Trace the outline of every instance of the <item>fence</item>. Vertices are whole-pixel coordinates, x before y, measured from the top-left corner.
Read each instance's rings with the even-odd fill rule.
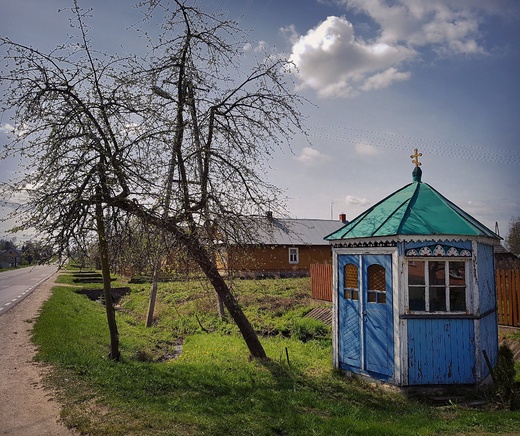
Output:
[[[496,269],[496,276],[498,321],[499,325],[520,327],[520,269]],[[332,265],[322,264],[314,264],[310,266],[311,286],[311,298],[328,301],[332,301]]]
[[[312,298],[322,300],[328,301],[332,301],[332,264],[310,264],[311,290],[311,294]]]
[[[496,273],[497,303],[498,311],[498,321],[500,325],[520,327],[520,269],[498,269]]]

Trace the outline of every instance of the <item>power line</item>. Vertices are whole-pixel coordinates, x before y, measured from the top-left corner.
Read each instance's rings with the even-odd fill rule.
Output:
[[[269,7],[272,2],[272,0],[268,0],[264,7],[258,16],[249,30],[248,34],[250,34],[256,26],[261,18]]]
[[[368,130],[322,123],[314,121],[309,121],[313,126],[310,132],[310,135],[321,138],[357,144],[364,143],[377,147],[404,150],[409,150],[411,146],[415,147],[418,146],[432,154],[464,159],[477,160],[516,165],[520,165],[520,153],[516,151],[506,150],[497,148],[491,149],[485,147],[431,139],[402,135],[385,133]]]

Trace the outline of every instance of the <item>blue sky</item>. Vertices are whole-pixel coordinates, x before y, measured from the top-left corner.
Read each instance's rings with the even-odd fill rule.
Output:
[[[413,166],[409,157],[417,147],[422,154],[423,180],[494,231],[496,221],[504,237],[511,217],[520,216],[520,85],[520,3],[514,0],[225,0],[218,1],[198,0],[197,5],[209,11],[219,11],[238,21],[245,34],[240,36],[246,63],[266,52],[289,56],[300,69],[294,79],[300,93],[312,102],[301,110],[307,117],[308,137],[294,137],[289,149],[275,153],[267,178],[286,191],[290,215],[294,217],[331,219],[344,211],[350,220],[375,203],[411,181]],[[0,34],[45,50],[65,40],[68,30],[67,15],[56,11],[70,4],[65,0],[22,0],[18,2],[0,0]],[[128,5],[132,2],[91,0],[79,3],[93,8],[92,31],[93,45],[111,50],[139,50],[144,44],[129,27],[140,15]],[[14,161],[0,163],[0,180],[9,180]],[[5,143],[10,120],[3,117],[0,121],[0,144]],[[0,225],[0,237],[5,236],[5,225]]]

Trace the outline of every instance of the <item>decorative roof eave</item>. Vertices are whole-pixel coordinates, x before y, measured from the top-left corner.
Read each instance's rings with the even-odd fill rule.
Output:
[[[351,238],[332,240],[328,241],[332,247],[342,247],[346,245],[375,246],[395,246],[401,242],[426,242],[430,241],[437,242],[451,242],[474,241],[484,244],[493,246],[500,245],[500,240],[491,237],[483,236],[449,235],[440,234],[438,235],[397,235],[376,237],[356,238]]]

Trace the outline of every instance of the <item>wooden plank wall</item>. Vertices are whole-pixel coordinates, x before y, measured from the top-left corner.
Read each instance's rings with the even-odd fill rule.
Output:
[[[424,318],[420,319],[409,319],[407,325],[408,345],[409,385],[421,384],[463,384],[475,382],[475,364],[474,321],[466,319],[433,319]]]
[[[332,271],[333,269],[331,264],[310,264],[311,290],[311,297],[315,299],[323,300],[328,301],[332,301]]]
[[[498,324],[506,326],[520,327],[520,270],[516,269],[511,269],[507,270],[499,269],[496,272],[496,276],[498,316]]]

